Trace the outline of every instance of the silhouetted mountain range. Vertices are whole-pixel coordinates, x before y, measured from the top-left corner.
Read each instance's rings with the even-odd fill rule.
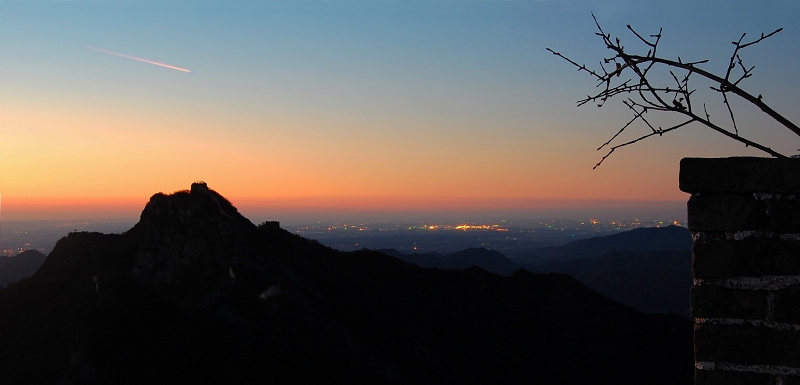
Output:
[[[689,300],[692,283],[691,266],[691,250],[665,250],[642,253],[627,251],[613,251],[596,258],[571,260],[564,262],[552,261],[546,264],[536,266],[539,271],[564,273],[574,277],[599,293],[648,313],[661,313],[674,312],[689,317]]]
[[[647,315],[598,294],[571,277],[560,274],[534,274],[521,270],[506,278],[477,268],[458,270],[424,269],[375,251],[339,252],[270,225],[254,226],[223,197],[199,182],[190,191],[154,195],[143,211],[139,222],[125,234],[72,233],[60,240],[39,270],[30,278],[10,285],[0,292],[0,383],[119,384],[170,383],[408,383],[431,384],[474,383],[542,383],[689,384],[693,379],[692,322],[676,315]]]
[[[0,256],[0,287],[4,286],[8,284],[33,275],[46,259],[45,255],[35,250],[26,250],[13,257]]]
[[[660,228],[648,228],[636,229],[623,233],[574,242],[557,248],[544,249],[544,254],[558,256],[562,261],[553,260],[535,265],[519,264],[496,251],[479,248],[468,249],[460,252],[443,255],[433,252],[422,254],[404,254],[392,249],[383,249],[379,251],[423,267],[446,269],[465,269],[473,266],[503,275],[509,275],[521,268],[534,272],[555,272],[564,273],[574,277],[599,293],[648,313],[677,313],[689,318],[689,294],[692,283],[691,270],[691,236],[688,230],[674,226]],[[611,250],[598,256],[596,250]],[[641,253],[629,250],[654,250]]]
[[[537,250],[530,256],[515,258],[514,261],[519,264],[533,266],[550,261],[566,261],[576,259],[586,259],[599,257],[611,251],[629,251],[643,253],[666,250],[691,250],[692,240],[690,231],[682,227],[671,225],[663,228],[639,228],[611,235],[574,241],[562,246],[541,249]]]
[[[488,250],[484,248],[470,248],[464,250],[444,255],[435,252],[407,254],[402,253],[394,249],[381,249],[377,251],[387,254],[422,267],[428,267],[450,269],[464,269],[472,267],[479,267],[485,270],[503,275],[510,275],[522,267],[500,253],[494,250]]]

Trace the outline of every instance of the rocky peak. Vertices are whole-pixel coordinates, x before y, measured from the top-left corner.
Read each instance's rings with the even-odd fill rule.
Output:
[[[239,213],[224,197],[212,190],[203,182],[192,183],[191,189],[168,195],[161,193],[153,195],[143,211],[137,227],[144,234],[134,259],[133,274],[144,283],[156,286],[170,286],[198,288],[206,287],[229,275],[232,266],[248,255],[248,247],[257,232],[256,227]]]

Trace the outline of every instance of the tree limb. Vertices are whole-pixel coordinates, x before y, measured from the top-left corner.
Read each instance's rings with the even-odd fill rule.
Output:
[[[663,30],[646,37],[627,24],[629,31],[648,48],[647,55],[630,54],[625,48],[618,37],[614,37],[603,30],[594,14],[591,14],[597,28],[596,34],[614,55],[602,59],[600,66],[602,73],[588,68],[549,48],[547,50],[597,79],[596,87],[601,87],[600,91],[577,101],[578,107],[593,101],[600,108],[612,97],[622,94],[631,94],[623,103],[634,113],[633,118],[624,125],[607,141],[600,146],[598,150],[608,147],[610,151],[595,165],[595,169],[617,149],[636,143],[649,137],[666,133],[696,122],[730,138],[779,158],[785,158],[785,156],[763,145],[745,138],[740,135],[734,112],[728,97],[729,93],[738,96],[756,106],[767,115],[800,137],[800,128],[764,103],[761,96],[756,97],[741,89],[740,83],[751,76],[755,66],[745,67],[740,54],[741,50],[773,36],[783,29],[778,29],[768,34],[761,34],[759,38],[743,43],[746,33],[731,44],[735,46],[723,78],[697,66],[708,63],[708,59],[684,62],[679,56],[676,61],[656,56]],[[726,129],[711,122],[705,103],[702,103],[704,118],[694,113],[692,96],[695,90],[690,88],[690,80],[695,73],[719,86],[709,88],[720,93],[731,118],[732,130]],[[654,127],[644,115],[649,111],[676,113],[686,116],[687,120],[664,129]],[[619,144],[611,145],[627,129],[637,121],[642,121],[651,131],[633,140]],[[675,84],[675,88],[657,85],[649,75],[657,67],[666,66]],[[612,84],[613,78],[621,76],[627,70],[635,76],[616,85]],[[733,82],[731,77],[736,67],[742,72]],[[681,78],[672,69],[685,71]],[[612,63],[613,67],[609,70],[606,65]]]

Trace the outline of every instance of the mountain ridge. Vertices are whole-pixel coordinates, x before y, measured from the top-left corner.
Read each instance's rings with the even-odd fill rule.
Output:
[[[574,277],[599,293],[648,313],[659,313],[674,312],[690,319],[689,299],[692,285],[691,264],[691,250],[663,250],[649,252],[611,251],[599,257],[588,259],[575,259],[561,262],[553,261],[536,266],[539,271],[564,273]]]
[[[642,253],[672,249],[681,250],[691,250],[692,244],[691,234],[689,230],[683,227],[672,225],[665,227],[646,227],[638,228],[616,234],[573,241],[564,245],[536,250],[532,255],[519,257],[513,259],[517,264],[534,266],[551,260],[560,261],[565,261],[573,259],[586,259],[598,257],[608,252],[615,251],[630,251]]]
[[[395,257],[422,267],[449,269],[464,269],[476,266],[481,268],[487,271],[507,276],[522,268],[522,267],[498,251],[486,249],[487,248],[470,248],[443,255],[435,252],[406,254],[393,249],[378,249],[377,251]]]
[[[15,282],[21,279],[29,277],[34,274],[44,261],[47,256],[36,250],[25,250],[13,257],[0,256],[0,287],[3,287],[10,283]]]
[[[171,195],[155,194],[144,208],[140,221],[124,234],[72,233],[61,239],[35,275],[0,290],[0,383],[114,384],[196,382],[254,383],[269,379],[274,383],[320,382],[421,383],[528,383],[533,379],[579,385],[600,377],[631,385],[646,376],[658,384],[689,383],[693,374],[690,321],[677,316],[643,314],[598,294],[563,273],[540,275],[519,270],[507,278],[476,268],[461,270],[425,269],[375,251],[340,252],[272,226],[256,226],[240,216],[226,200],[203,184]]]

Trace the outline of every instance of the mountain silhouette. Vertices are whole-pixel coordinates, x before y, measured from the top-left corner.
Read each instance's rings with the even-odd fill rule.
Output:
[[[691,250],[692,240],[690,231],[683,227],[671,225],[666,227],[639,228],[611,235],[574,241],[562,246],[539,249],[533,252],[532,255],[515,258],[515,262],[522,265],[535,265],[552,260],[559,261],[566,261],[576,259],[586,259],[599,257],[611,251],[629,251],[643,253],[666,250]]]
[[[35,250],[26,250],[13,257],[0,256],[0,287],[4,286],[8,284],[33,275],[46,259],[45,255]]]
[[[520,266],[499,252],[494,250],[488,250],[484,248],[470,248],[444,255],[435,252],[406,254],[393,249],[381,249],[377,251],[387,254],[422,267],[440,268],[447,269],[464,269],[472,267],[479,267],[487,271],[497,273],[503,275],[510,275],[521,268]]]
[[[564,262],[552,261],[534,266],[528,265],[519,265],[499,252],[482,248],[474,248],[444,255],[433,252],[421,254],[405,254],[393,249],[382,249],[378,251],[422,267],[446,269],[465,269],[471,267],[479,267],[487,271],[507,276],[523,267],[530,272],[555,272],[569,275],[601,294],[646,313],[666,313],[673,312],[689,318],[689,295],[692,283],[690,250],[674,250],[682,244],[678,243],[670,249],[650,252],[611,251],[598,257],[579,259],[568,259]],[[672,231],[665,227],[662,231]]]
[[[691,383],[693,375],[692,322],[676,315],[647,315],[598,294],[571,277],[560,274],[535,274],[521,270],[506,278],[475,267],[463,270],[425,269],[375,251],[339,252],[266,223],[257,227],[245,218],[226,199],[200,182],[187,191],[154,195],[146,205],[137,224],[123,234],[73,232],[60,240],[35,275],[0,290],[0,383],[98,384],[189,383],[379,383],[383,384],[518,383],[581,384],[603,382],[621,384],[666,384]]]
[[[574,277],[599,293],[648,313],[661,313],[674,312],[690,318],[689,300],[692,283],[691,266],[691,250],[664,250],[641,253],[626,251],[612,251],[596,258],[570,260],[565,262],[552,261],[535,267],[541,271],[564,273]]]

